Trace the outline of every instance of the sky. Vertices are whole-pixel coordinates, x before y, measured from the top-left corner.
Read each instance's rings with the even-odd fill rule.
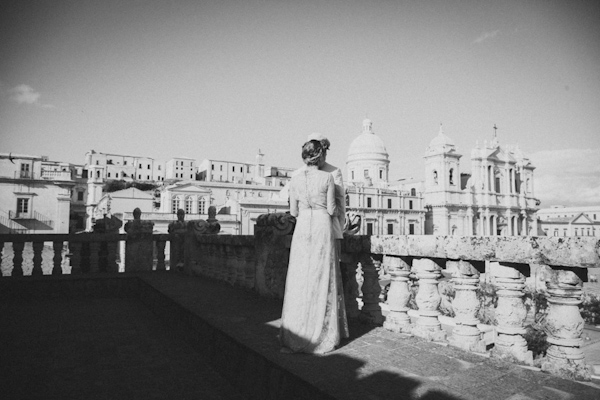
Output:
[[[0,5],[0,152],[50,156],[51,160],[84,164],[86,151],[145,156],[161,160],[177,157],[253,162],[260,148],[266,164],[289,167],[301,166],[300,147],[311,132],[320,132],[332,141],[327,161],[344,169],[349,145],[361,132],[363,118],[372,119],[374,132],[384,141],[390,157],[390,179],[424,178],[424,151],[441,126],[462,153],[461,170],[470,172],[470,149],[492,138],[494,124],[501,144],[518,145],[535,166],[535,194],[546,208],[553,205],[579,206],[600,205],[600,1],[314,1],[223,0],[211,1],[96,0],[52,1],[4,0]]]

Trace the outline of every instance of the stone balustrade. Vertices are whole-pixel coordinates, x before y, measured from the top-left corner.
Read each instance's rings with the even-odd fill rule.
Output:
[[[548,307],[544,325],[550,347],[542,368],[550,372],[569,371],[585,375],[585,362],[581,348],[583,323],[578,306],[581,302],[582,282],[587,280],[587,267],[600,267],[600,240],[590,237],[559,238],[555,237],[391,236],[348,236],[342,242],[341,266],[347,312],[350,317],[381,325],[390,331],[413,335],[479,353],[490,352],[495,356],[531,365],[532,357],[524,338],[526,313],[524,299],[526,279],[534,267],[543,266]],[[294,219],[284,214],[262,218],[257,224],[254,236],[219,235],[215,222],[190,222],[171,234],[153,234],[156,269],[165,269],[165,243],[175,239],[183,242],[182,268],[187,274],[203,276],[256,292],[262,296],[283,298]],[[25,242],[34,242],[34,274],[40,274],[40,242],[52,242],[55,250],[53,273],[61,273],[61,247],[68,241],[73,274],[94,271],[116,271],[117,258],[108,245],[103,251],[102,243],[129,242],[125,234],[104,234],[70,235],[0,235],[0,242],[12,242],[14,251],[12,276],[22,274],[22,249]],[[485,336],[478,318],[481,305],[478,295],[483,277],[497,288],[493,348]],[[454,291],[451,306],[455,314],[451,331],[442,326],[444,322],[440,315],[440,282],[448,283],[448,276]],[[386,288],[380,283],[390,281],[385,302]],[[417,311],[411,311],[409,304],[416,304]]]

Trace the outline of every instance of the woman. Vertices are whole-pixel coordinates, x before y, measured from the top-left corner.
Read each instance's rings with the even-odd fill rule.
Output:
[[[331,174],[318,169],[324,162],[324,151],[320,142],[313,140],[303,144],[302,157],[306,167],[291,179],[290,188],[290,213],[297,218],[290,251],[290,258],[286,281],[280,337],[284,352],[324,353],[333,350],[339,343],[341,338],[349,336],[345,312],[341,280],[332,227],[332,217],[336,215],[334,179]]]

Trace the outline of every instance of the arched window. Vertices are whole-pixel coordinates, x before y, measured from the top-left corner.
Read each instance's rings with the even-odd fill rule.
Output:
[[[415,188],[411,188],[410,192],[411,196],[416,196],[416,190]]]
[[[205,214],[205,207],[206,201],[204,197],[201,197],[198,202],[198,214]]]
[[[178,196],[177,195],[173,195],[172,198],[172,213],[176,214],[178,209],[180,208],[180,200]]]
[[[450,185],[454,185],[454,171],[452,167],[449,171],[449,183]]]
[[[186,196],[185,201],[185,213],[189,215],[190,214],[192,214],[192,206],[193,202],[192,197],[188,196]]]

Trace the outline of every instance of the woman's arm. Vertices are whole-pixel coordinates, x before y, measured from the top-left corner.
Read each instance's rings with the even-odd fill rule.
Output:
[[[333,178],[330,173],[328,177],[327,202],[327,210],[330,216],[332,216],[336,215],[337,208],[335,200],[335,186]]]
[[[294,182],[290,182],[289,192],[290,210],[290,214],[295,217],[297,217],[299,212],[298,211],[298,204],[297,191],[296,193]]]

